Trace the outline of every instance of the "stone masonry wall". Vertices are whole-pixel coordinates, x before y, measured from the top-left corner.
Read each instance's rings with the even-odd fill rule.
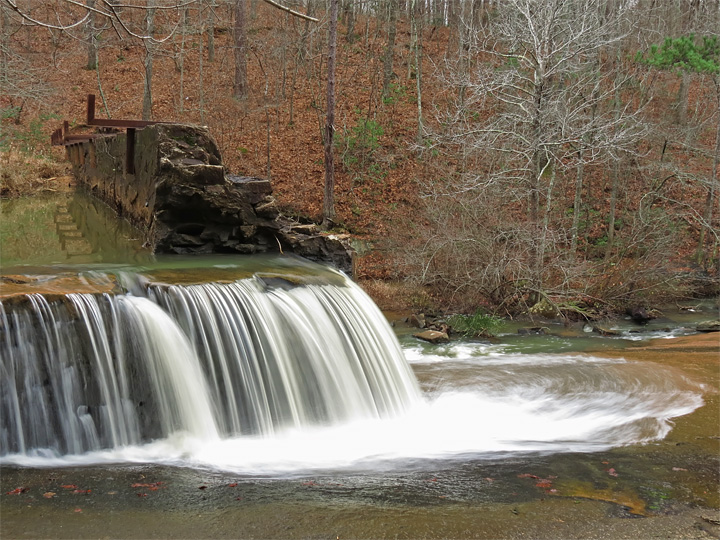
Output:
[[[76,178],[94,195],[109,204],[144,233],[148,244],[156,253],[243,253],[292,252],[312,260],[330,263],[347,273],[352,272],[352,253],[347,236],[322,234],[316,225],[302,225],[280,215],[272,195],[272,186],[268,180],[257,178],[227,175],[217,146],[206,128],[175,124],[158,124],[136,131],[134,174],[125,173],[126,133],[121,133],[104,136],[67,148]]]

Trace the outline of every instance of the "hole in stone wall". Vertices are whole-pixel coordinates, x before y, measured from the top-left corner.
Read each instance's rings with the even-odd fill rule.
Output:
[[[176,232],[180,234],[193,235],[200,235],[204,230],[204,225],[197,223],[190,223],[186,224],[183,224],[177,227]]]

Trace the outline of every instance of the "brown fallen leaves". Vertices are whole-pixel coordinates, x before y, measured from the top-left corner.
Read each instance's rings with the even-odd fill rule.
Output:
[[[557,479],[557,476],[549,476],[545,478],[536,475],[525,473],[518,475],[518,478],[528,478],[536,480],[535,486],[546,490],[551,493],[555,493],[558,491],[553,488],[553,480]]]

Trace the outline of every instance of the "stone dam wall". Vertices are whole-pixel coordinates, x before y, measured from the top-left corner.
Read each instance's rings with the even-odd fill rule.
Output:
[[[272,196],[272,186],[267,179],[234,176],[226,173],[218,147],[206,128],[176,124],[156,124],[137,131],[135,136],[133,173],[126,172],[126,133],[101,136],[68,147],[68,155],[77,181],[94,195],[111,206],[145,235],[146,243],[155,253],[195,254],[212,253],[256,254],[277,252],[293,253],[315,261],[329,263],[348,274],[352,273],[353,252],[347,235],[330,235],[322,233],[316,225],[299,223],[281,215]]]

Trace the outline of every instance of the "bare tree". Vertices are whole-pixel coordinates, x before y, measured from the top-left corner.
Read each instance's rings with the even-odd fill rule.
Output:
[[[411,10],[411,49],[414,57],[408,61],[408,69],[410,75],[411,65],[415,68],[414,72],[416,83],[417,117],[417,143],[422,145],[422,140],[424,136],[424,125],[422,103],[422,76],[423,72],[422,68],[423,56],[423,37],[424,21],[423,4],[418,0],[410,0]]]
[[[383,87],[382,91],[383,97],[387,96],[390,89],[390,85],[393,77],[394,53],[397,28],[397,22],[398,0],[389,0],[387,4],[388,14],[388,35],[386,48],[383,60]]]
[[[248,49],[247,38],[247,23],[246,0],[235,0],[234,15],[234,31],[233,35],[234,43],[235,72],[233,92],[234,97],[239,99],[246,97],[248,92],[247,73],[247,53]],[[289,8],[272,0],[264,0],[264,2],[276,8],[286,12],[292,15],[306,20],[310,22],[318,22],[316,18],[299,12]]]
[[[212,63],[215,59],[215,38],[214,40],[216,13],[215,15],[216,5],[216,0],[208,0],[207,34],[208,44],[208,61]]]
[[[142,120],[150,120],[152,112],[152,79],[153,67],[154,45],[152,37],[155,31],[155,25],[154,21],[155,15],[155,0],[147,0],[147,8],[145,14],[146,27],[145,34],[148,38],[142,40],[145,48],[144,67],[144,78],[142,112]]]
[[[46,82],[41,69],[36,66],[20,51],[14,46],[10,37],[22,21],[13,21],[11,8],[5,4],[0,3],[0,94],[8,98],[10,108],[5,113],[9,118],[13,118],[16,124],[20,123],[22,114],[28,101],[35,101],[39,102],[47,98],[53,91],[52,87]]]
[[[325,177],[323,211],[323,224],[324,228],[330,228],[335,218],[334,191],[335,182],[334,171],[334,153],[333,149],[335,126],[335,74],[337,43],[338,6],[340,0],[330,0],[328,44],[327,79],[327,89],[326,120],[324,134],[324,157]]]
[[[67,32],[78,39],[88,41],[88,69],[95,69],[98,73],[98,82],[100,87],[100,80],[97,57],[97,38],[96,33],[101,21],[106,25],[111,26],[120,39],[132,38],[140,41],[145,49],[144,64],[144,86],[142,106],[142,115],[144,119],[150,119],[152,104],[152,85],[153,57],[157,48],[173,36],[182,19],[182,11],[178,8],[193,4],[200,0],[147,0],[145,5],[119,5],[115,0],[87,0],[84,4],[74,0],[62,0],[52,3],[43,13],[44,19],[34,14],[31,0],[0,0],[23,24],[43,27],[53,31]],[[171,21],[163,36],[156,38],[155,13],[159,10],[178,14],[177,20]],[[139,12],[144,14],[142,27],[135,23],[132,12]],[[107,109],[101,86],[100,91]],[[82,32],[78,36],[74,33],[78,31]]]
[[[235,98],[240,99],[245,97],[248,93],[247,76],[247,56],[246,13],[246,0],[235,0],[234,17],[234,31],[233,35],[234,43],[235,73],[234,79],[233,94]]]
[[[96,29],[96,13],[92,10],[95,5],[95,0],[86,0],[87,7],[91,10],[87,25],[87,33],[88,57],[86,69],[91,70],[97,69],[98,59],[98,53]]]
[[[462,90],[453,94],[453,103],[438,120],[447,130],[436,134],[437,140],[446,142],[461,152],[466,166],[460,169],[450,191],[458,196],[464,193],[469,205],[484,190],[502,188],[500,207],[525,209],[525,223],[518,223],[517,231],[532,231],[533,235],[521,234],[530,243],[532,259],[519,267],[532,271],[523,277],[527,288],[535,291],[537,301],[551,275],[555,281],[566,263],[559,250],[567,238],[551,218],[560,182],[574,175],[578,202],[582,188],[583,166],[605,159],[616,159],[618,149],[630,147],[641,132],[629,107],[623,108],[615,116],[612,103],[617,83],[599,69],[598,53],[623,38],[616,19],[625,15],[620,8],[606,18],[604,0],[508,0],[499,6],[490,23],[466,42],[474,54],[485,59],[474,68],[449,73],[446,82]],[[552,252],[559,263],[553,266],[546,258]]]

